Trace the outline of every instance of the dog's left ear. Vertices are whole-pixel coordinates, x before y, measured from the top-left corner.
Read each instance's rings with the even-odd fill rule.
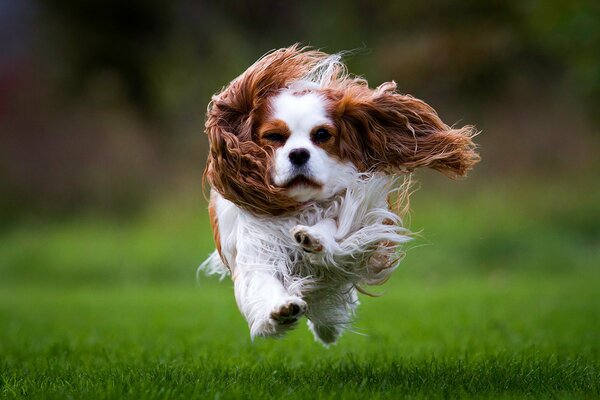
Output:
[[[323,53],[303,49],[298,44],[290,47],[271,52],[260,59],[219,93],[214,96],[208,108],[205,128],[209,141],[209,152],[204,178],[218,192],[225,198],[255,214],[277,215],[296,210],[299,206],[298,202],[285,195],[285,189],[274,186],[271,181],[270,172],[272,154],[255,143],[254,138],[260,111],[265,108],[268,98],[292,82],[302,77],[311,66],[327,56]]]
[[[388,82],[373,90],[364,85],[351,85],[338,94],[334,109],[340,128],[340,154],[342,158],[349,159],[363,171],[376,170],[392,173],[409,172],[418,167],[430,167],[452,177],[464,176],[480,159],[472,139],[478,133],[473,126],[467,126],[456,129],[448,126],[440,119],[434,109],[424,102],[409,96],[396,93],[396,83]]]

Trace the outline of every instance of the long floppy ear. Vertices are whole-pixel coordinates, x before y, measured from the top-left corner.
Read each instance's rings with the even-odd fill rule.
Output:
[[[315,64],[328,56],[321,52],[303,49],[296,45],[269,53],[259,60],[219,93],[214,96],[208,107],[205,129],[209,139],[210,149],[204,176],[211,186],[224,197],[251,212],[258,214],[280,214],[297,209],[300,204],[294,200],[284,195],[284,190],[272,185],[269,170],[271,166],[271,154],[256,144],[253,137],[260,114],[266,112],[268,98],[292,82],[304,76]]]
[[[464,176],[480,159],[472,139],[477,133],[474,127],[468,126],[456,129],[450,127],[441,121],[434,109],[424,102],[409,96],[396,93],[396,84],[388,81],[373,91],[363,84],[348,85],[339,95],[335,111],[339,119],[342,138],[340,145],[341,156],[351,160],[362,170],[378,170],[390,173],[409,172],[418,167],[430,167],[452,177]]]

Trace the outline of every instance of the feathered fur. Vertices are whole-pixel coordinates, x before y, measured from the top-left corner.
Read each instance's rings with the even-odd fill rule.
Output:
[[[397,190],[395,175],[408,176],[417,167],[430,167],[452,177],[462,177],[480,160],[472,139],[477,131],[472,127],[452,128],[442,122],[432,107],[414,97],[397,93],[395,82],[387,82],[372,90],[364,79],[348,74],[339,54],[331,55],[295,45],[266,54],[214,97],[208,107],[206,127],[210,148],[204,179],[212,186],[209,210],[217,249],[199,268],[210,274],[231,275],[239,309],[249,322],[251,337],[283,335],[305,313],[316,338],[325,344],[334,343],[351,321],[358,303],[357,291],[365,292],[360,286],[381,284],[387,280],[401,259],[400,246],[411,238],[391,202]],[[404,199],[409,189],[404,185],[398,198]]]
[[[410,240],[409,231],[403,227],[399,216],[388,208],[388,195],[396,190],[395,179],[381,174],[357,174],[352,184],[345,192],[325,202],[310,204],[292,216],[257,216],[237,206],[215,193],[212,200],[221,221],[221,250],[215,252],[200,266],[200,270],[223,277],[230,273],[222,259],[239,271],[263,272],[268,275],[275,275],[290,294],[303,298],[319,298],[319,304],[311,307],[310,302],[306,313],[313,323],[322,326],[341,326],[351,322],[351,314],[336,312],[341,304],[357,303],[355,290],[362,285],[376,285],[385,282],[398,265],[399,257],[397,252],[400,245]],[[289,232],[296,226],[311,226],[328,219],[337,221],[336,246],[323,253],[305,253]],[[248,319],[253,336],[258,334],[263,323],[264,311],[247,298],[238,298],[241,310]]]

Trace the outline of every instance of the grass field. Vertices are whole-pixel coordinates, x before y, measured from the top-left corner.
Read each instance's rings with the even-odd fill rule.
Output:
[[[195,281],[195,268],[212,248],[203,204],[181,200],[166,202],[149,210],[144,216],[126,223],[95,217],[49,222],[24,222],[5,231],[0,238],[0,396],[6,398],[272,398],[400,398],[471,397],[600,398],[600,188],[571,182],[566,184],[457,187],[450,194],[441,189],[418,192],[413,198],[412,229],[422,231],[390,283],[372,290],[385,294],[379,298],[362,298],[354,333],[346,333],[337,345],[327,350],[313,341],[304,323],[284,339],[250,341],[247,327],[236,308],[230,282],[206,278]]]

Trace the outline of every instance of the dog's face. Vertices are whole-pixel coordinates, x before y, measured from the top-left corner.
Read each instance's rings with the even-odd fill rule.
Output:
[[[342,191],[357,177],[356,172],[407,173],[418,167],[429,167],[452,176],[463,176],[479,159],[471,138],[476,133],[473,127],[455,129],[444,124],[429,105],[410,96],[397,93],[394,81],[370,90],[365,80],[347,75],[338,56],[292,46],[269,54],[259,60],[212,99],[208,112],[206,131],[209,137],[210,151],[205,176],[211,184],[222,196],[254,214],[277,215],[297,211],[306,201],[325,200]]]
[[[326,199],[346,188],[354,177],[356,169],[353,163],[341,160],[339,149],[339,137],[337,128],[327,109],[327,101],[319,92],[299,93],[288,90],[280,93],[270,99],[265,119],[258,129],[258,143],[263,147],[271,147],[274,151],[270,174],[274,185],[285,189],[287,195],[300,202]]]

